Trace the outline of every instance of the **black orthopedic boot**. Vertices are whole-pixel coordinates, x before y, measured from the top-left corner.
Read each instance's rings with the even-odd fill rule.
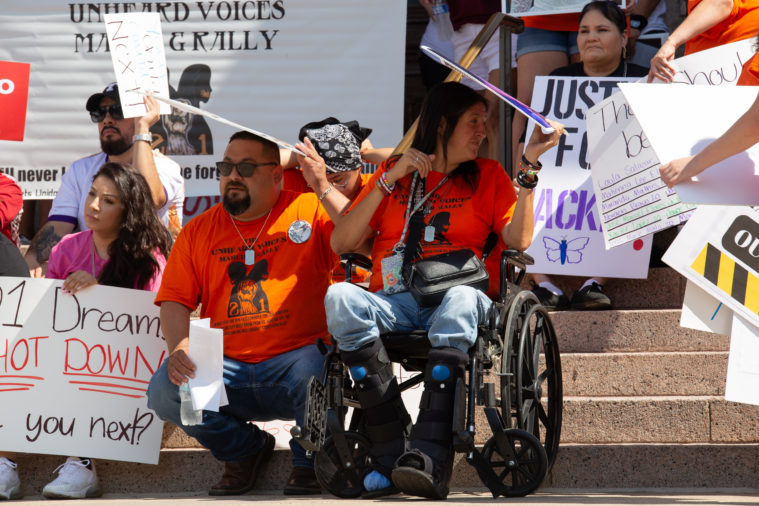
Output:
[[[398,459],[392,474],[393,483],[404,493],[433,499],[446,499],[449,490],[448,485],[451,477],[453,462],[453,415],[457,380],[465,378],[465,369],[469,359],[468,354],[453,347],[433,348],[429,353],[425,374],[425,386],[420,405],[420,412],[410,434],[409,450]]]
[[[379,489],[368,490],[362,495],[366,497],[377,497],[397,493],[397,489],[392,485],[390,478],[395,461],[405,450],[405,442],[411,426],[411,420],[401,399],[399,387],[386,351],[380,339],[355,351],[340,351],[343,362],[349,367],[351,376],[355,382],[358,396],[364,415],[366,433],[372,445],[370,452],[373,470],[384,476],[386,480],[380,479],[387,484]]]

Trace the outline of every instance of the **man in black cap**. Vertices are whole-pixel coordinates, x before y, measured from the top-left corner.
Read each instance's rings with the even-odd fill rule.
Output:
[[[43,277],[50,251],[64,236],[72,232],[78,226],[80,230],[87,230],[84,220],[84,204],[95,173],[107,161],[130,165],[144,176],[150,188],[153,202],[159,217],[175,238],[181,227],[182,209],[184,197],[184,184],[179,164],[151,149],[152,139],[149,128],[159,119],[159,106],[156,100],[150,97],[144,99],[146,114],[135,118],[124,118],[120,103],[117,83],[111,83],[100,93],[96,93],[89,97],[86,107],[92,121],[97,124],[102,152],[73,162],[62,178],[61,186],[54,200],[47,222],[36,234],[25,256],[32,277]]]

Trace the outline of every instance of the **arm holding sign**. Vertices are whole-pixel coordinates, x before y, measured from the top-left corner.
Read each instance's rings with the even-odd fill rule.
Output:
[[[148,183],[151,193],[152,200],[156,209],[163,207],[166,202],[166,193],[157,171],[154,160],[151,143],[146,141],[142,141],[136,140],[133,145],[132,164],[144,177]],[[136,136],[149,135],[151,126],[157,122],[160,116],[160,109],[158,101],[154,98],[149,96],[144,96],[143,98],[147,111],[145,115],[134,118],[134,132]]]
[[[684,182],[708,168],[731,156],[744,151],[759,142],[759,95],[748,111],[741,116],[724,134],[715,140],[696,155],[677,159],[660,167],[662,181],[670,188],[677,184]]]
[[[674,56],[677,48],[691,39],[709,29],[728,18],[733,8],[733,0],[702,0],[688,15],[685,19],[669,37],[651,60],[648,82],[650,82],[655,78],[668,82],[672,81],[676,72],[670,63]]]
[[[170,381],[178,386],[192,378],[196,369],[195,365],[189,357],[189,326],[191,310],[187,307],[180,303],[171,301],[162,301],[160,310],[161,326],[167,345],[169,353],[168,364],[168,373]]]

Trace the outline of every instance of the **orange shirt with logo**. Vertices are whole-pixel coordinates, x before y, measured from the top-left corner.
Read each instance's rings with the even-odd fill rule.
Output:
[[[476,159],[479,169],[479,179],[474,190],[470,189],[460,177],[448,180],[429,197],[425,204],[425,223],[435,229],[434,239],[428,242],[421,240],[422,258],[462,249],[471,249],[480,257],[488,235],[491,231],[499,233],[512,217],[516,201],[516,196],[512,183],[499,163],[488,159]],[[397,187],[393,194],[383,200],[368,224],[375,233],[372,252],[374,263],[369,287],[370,291],[382,290],[381,259],[392,255],[395,244],[400,240],[404,224],[412,176],[408,175],[397,185],[403,185],[403,189]],[[370,192],[381,173],[388,167],[383,163],[354,203],[358,202]],[[445,176],[440,172],[429,172],[426,183],[426,192],[431,191]]]
[[[183,227],[172,249],[155,302],[175,301],[193,310],[201,302],[201,318],[211,318],[211,327],[224,329],[224,354],[233,359],[250,363],[257,363],[309,344],[328,335],[324,306],[321,302],[331,281],[331,273],[337,260],[329,244],[333,224],[313,194],[298,194],[283,190],[270,215],[249,222],[235,221],[239,232],[233,225],[232,219],[220,203],[198,216]],[[254,265],[244,264],[246,245],[252,245],[255,253]]]
[[[759,0],[733,0],[733,7],[728,17],[724,20],[709,29],[694,37],[686,43],[685,53],[686,55],[755,36],[759,31]],[[688,0],[688,14],[692,11],[702,0]]]
[[[759,86],[759,51],[743,65],[741,74],[737,82],[737,85],[746,86]]]

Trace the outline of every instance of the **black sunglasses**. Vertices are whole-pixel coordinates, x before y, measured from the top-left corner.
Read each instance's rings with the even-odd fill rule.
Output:
[[[221,176],[229,176],[235,167],[241,177],[250,177],[257,167],[269,165],[279,165],[275,162],[253,163],[232,163],[220,161],[221,162],[216,162],[216,167]]]
[[[116,120],[120,120],[124,118],[122,109],[120,104],[114,104],[106,106],[99,106],[94,110],[90,112],[91,121],[97,123],[104,120],[107,114],[111,115],[112,119]]]

